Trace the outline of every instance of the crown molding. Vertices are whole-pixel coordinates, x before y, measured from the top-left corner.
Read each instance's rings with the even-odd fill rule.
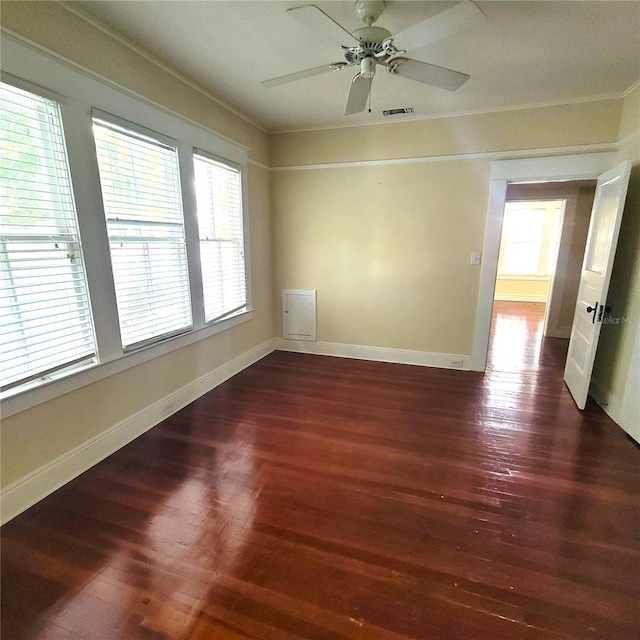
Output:
[[[588,98],[580,98],[569,100],[553,101],[520,105],[514,105],[497,108],[491,108],[430,115],[411,115],[390,121],[379,121],[368,123],[331,125],[307,128],[297,128],[278,130],[268,130],[269,135],[275,135],[291,133],[298,133],[329,130],[333,129],[358,128],[374,126],[382,126],[404,122],[413,122],[449,119],[518,111],[561,106],[621,100],[626,96],[622,94],[607,94]]]
[[[303,165],[294,165],[271,167],[271,172],[280,172],[376,166],[471,160],[502,160],[556,156],[617,151],[620,143],[616,141],[614,142],[597,143],[559,147],[537,148],[498,151],[475,152],[434,156],[422,156],[373,160],[333,162]]]
[[[208,99],[222,107],[248,124],[265,133],[269,133],[267,129],[260,123],[254,120],[216,95],[210,92],[192,79],[175,69],[147,50],[103,23],[83,10],[75,6],[67,0],[56,0],[57,4],[64,9],[100,31],[142,57]]]

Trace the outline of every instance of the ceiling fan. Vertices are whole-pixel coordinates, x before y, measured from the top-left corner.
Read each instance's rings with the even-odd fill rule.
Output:
[[[288,9],[287,13],[312,30],[342,47],[345,60],[285,75],[261,82],[262,86],[273,87],[344,68],[357,66],[359,70],[353,78],[351,83],[344,114],[349,115],[364,111],[370,94],[372,81],[378,65],[385,67],[390,74],[451,91],[456,90],[471,77],[467,74],[405,57],[405,52],[443,38],[463,27],[484,20],[484,15],[472,0],[466,0],[393,36],[388,30],[374,25],[384,10],[385,0],[356,0],[355,9],[365,26],[351,33],[335,21],[317,6],[309,5]],[[396,38],[405,49],[397,49],[394,43]]]

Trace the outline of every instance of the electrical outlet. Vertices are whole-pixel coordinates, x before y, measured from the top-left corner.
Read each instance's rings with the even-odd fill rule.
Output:
[[[463,360],[452,360],[451,362],[451,366],[457,368],[462,368],[463,366]]]
[[[473,265],[480,265],[481,261],[481,253],[479,252],[473,252],[471,253],[470,264]]]

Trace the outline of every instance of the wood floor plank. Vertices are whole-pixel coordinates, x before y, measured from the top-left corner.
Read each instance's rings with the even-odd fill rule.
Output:
[[[335,639],[635,640],[640,634],[640,448],[590,400],[584,412],[578,412],[561,379],[567,341],[541,338],[542,306],[530,303],[497,303],[487,373],[482,374],[279,352],[270,355],[179,412],[2,527],[2,639],[7,640],[192,640]]]

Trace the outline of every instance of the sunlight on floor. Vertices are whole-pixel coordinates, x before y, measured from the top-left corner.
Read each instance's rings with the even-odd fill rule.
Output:
[[[509,371],[525,371],[534,370],[538,367],[543,335],[544,303],[503,303],[495,303],[488,363],[488,367],[494,370]]]

